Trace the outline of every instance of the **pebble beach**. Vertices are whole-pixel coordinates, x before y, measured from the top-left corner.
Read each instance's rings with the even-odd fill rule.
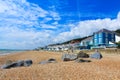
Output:
[[[0,80],[120,80],[120,54],[102,54],[103,56],[103,58],[99,60],[93,59],[91,59],[87,58],[92,61],[88,63],[76,63],[75,61],[71,61],[63,62],[61,59],[62,54],[61,52],[57,52],[39,51],[24,51],[26,52],[15,53],[17,54],[12,54],[1,56],[0,57],[0,66],[2,65],[8,60],[14,61],[21,60],[31,59],[33,62],[33,64],[31,66],[27,67],[19,67],[7,69],[0,69]],[[50,58],[55,58],[57,62],[56,63],[40,64],[38,63],[41,61],[49,59]]]

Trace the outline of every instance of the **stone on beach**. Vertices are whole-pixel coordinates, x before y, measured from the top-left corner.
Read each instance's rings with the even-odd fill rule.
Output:
[[[84,51],[80,51],[77,55],[78,58],[89,58],[89,55],[88,54],[83,52]]]
[[[38,64],[46,64],[50,62],[47,61],[42,61]]]
[[[16,63],[12,63],[10,64],[3,64],[5,65],[1,66],[1,69],[8,69],[12,67],[16,67]]]
[[[74,61],[80,63],[85,62],[91,62],[91,60],[86,60],[78,58],[79,59],[77,59]]]
[[[24,60],[18,60],[18,61],[14,63],[16,63],[16,67],[24,66]]]
[[[5,64],[2,66],[0,67],[3,69],[8,69],[16,67],[27,66],[33,65],[32,64],[32,60],[18,60],[18,61],[7,64]]]
[[[63,54],[62,56],[62,60],[65,61],[71,61],[77,59],[77,55],[73,54]]]
[[[97,51],[98,52],[94,52],[96,53],[90,55],[90,58],[101,59],[103,57],[101,53]]]
[[[49,62],[56,62],[56,59],[52,58],[48,59]]]
[[[33,61],[32,63],[32,60],[25,60],[24,62],[24,66],[28,66],[32,65]]]
[[[38,64],[43,64],[52,63],[56,63],[57,62],[56,59],[52,58],[49,59],[44,61],[42,61]]]

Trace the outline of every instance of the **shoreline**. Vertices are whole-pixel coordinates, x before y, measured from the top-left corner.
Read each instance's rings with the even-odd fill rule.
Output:
[[[27,52],[25,51],[8,51],[6,52],[0,52],[0,56],[3,56],[7,55],[16,54],[24,52]]]

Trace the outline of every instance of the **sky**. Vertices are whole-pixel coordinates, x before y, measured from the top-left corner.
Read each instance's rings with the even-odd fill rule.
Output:
[[[115,30],[120,28],[120,0],[0,0],[0,49],[32,49],[45,46],[49,44],[60,43],[71,39],[78,38],[91,35],[95,32],[101,29],[105,28],[111,30]]]

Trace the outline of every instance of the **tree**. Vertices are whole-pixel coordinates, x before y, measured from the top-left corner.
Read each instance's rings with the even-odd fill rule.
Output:
[[[118,29],[114,32],[120,33],[120,29]]]
[[[117,44],[116,42],[117,46],[117,48],[119,48],[120,50],[120,40]]]

